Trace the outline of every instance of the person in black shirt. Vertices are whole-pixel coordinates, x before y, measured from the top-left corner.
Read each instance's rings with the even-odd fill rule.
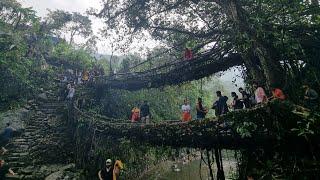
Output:
[[[232,92],[231,95],[233,98],[232,104],[231,105],[233,109],[234,110],[243,109],[243,102],[240,101],[237,94],[234,92]]]
[[[250,99],[250,94],[247,93],[244,89],[240,87],[239,90],[240,94],[241,92],[242,98],[238,99],[242,101],[245,106],[245,108],[251,108],[252,106]]]
[[[6,174],[16,175],[15,174],[7,165],[6,165],[4,160],[0,160],[0,180],[5,180],[6,178]]]
[[[142,123],[144,123],[149,124],[150,118],[150,109],[148,104],[147,101],[144,101],[140,108],[140,115]]]
[[[196,106],[197,117],[197,121],[198,120],[204,119],[206,115],[208,112],[208,110],[207,109],[203,107],[202,100],[202,98],[198,98],[198,102]]]
[[[307,84],[305,84],[304,83],[303,88],[305,91],[304,98],[304,102],[306,107],[313,110],[317,109],[318,100],[319,96],[318,93]]]
[[[106,162],[106,163],[105,167],[98,172],[98,174],[99,180],[113,180],[114,175],[113,171],[114,169],[112,164],[112,160],[111,159],[107,159]]]
[[[227,104],[228,97],[224,96],[223,97],[221,91],[217,91],[216,94],[218,98],[218,99],[213,105],[213,109],[215,109],[215,115],[218,116],[223,115],[221,114],[225,114],[230,111],[229,110]]]

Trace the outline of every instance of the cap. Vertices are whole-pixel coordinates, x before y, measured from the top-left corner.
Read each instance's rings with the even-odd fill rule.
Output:
[[[106,164],[111,164],[112,162],[112,160],[111,159],[107,159],[106,162]]]

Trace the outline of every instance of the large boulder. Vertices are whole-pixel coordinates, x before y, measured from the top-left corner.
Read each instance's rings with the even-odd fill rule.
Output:
[[[20,109],[12,110],[0,114],[0,130],[2,130],[5,128],[7,123],[11,123],[11,127],[15,128],[18,131],[23,130],[25,127],[25,122],[29,120],[31,116],[33,111],[23,108]]]

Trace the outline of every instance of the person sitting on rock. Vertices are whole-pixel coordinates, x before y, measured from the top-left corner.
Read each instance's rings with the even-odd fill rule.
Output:
[[[14,177],[15,173],[10,169],[12,168],[10,168],[6,165],[4,160],[0,160],[0,180],[2,180],[6,179],[6,175],[9,174],[13,175]]]

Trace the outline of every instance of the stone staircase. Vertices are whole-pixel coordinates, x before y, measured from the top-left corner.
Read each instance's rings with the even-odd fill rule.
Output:
[[[67,128],[63,119],[63,113],[66,106],[64,102],[59,102],[55,93],[49,92],[46,93],[47,99],[40,101],[33,102],[27,106],[34,112],[30,119],[25,121],[24,129],[20,136],[13,138],[6,147],[8,151],[4,158],[6,162],[17,175],[13,176],[7,176],[7,179],[43,179],[45,172],[39,172],[39,170],[43,164],[66,163],[70,155],[66,152],[65,145],[67,143],[71,143]],[[49,174],[53,172],[46,172]]]

